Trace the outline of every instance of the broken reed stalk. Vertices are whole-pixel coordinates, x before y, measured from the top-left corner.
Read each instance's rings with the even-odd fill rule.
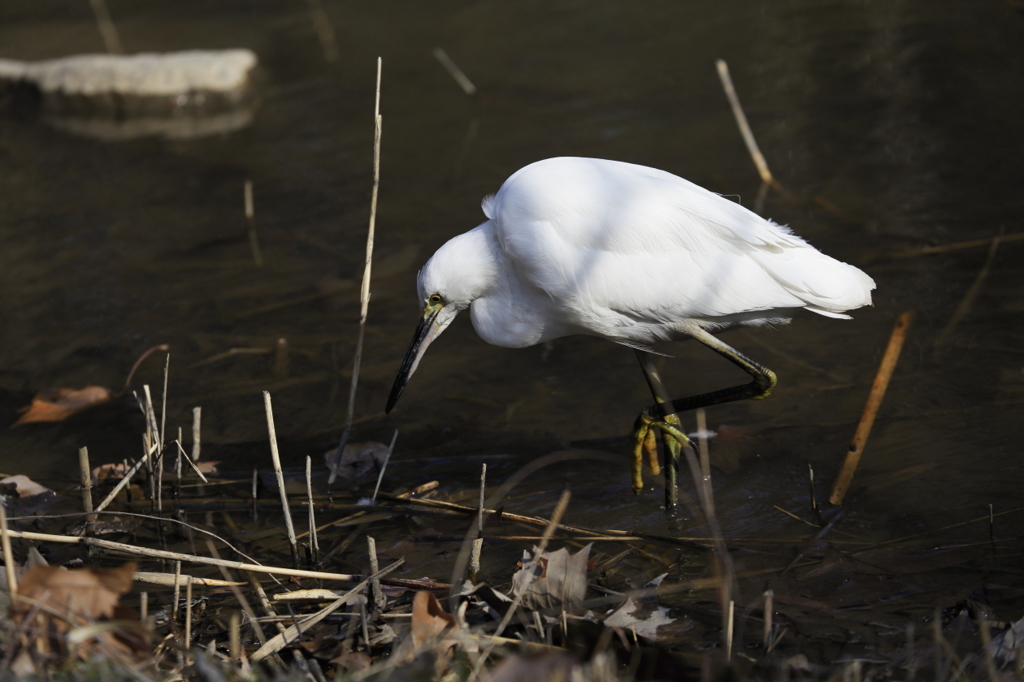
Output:
[[[474,584],[477,582],[479,573],[481,569],[481,559],[483,542],[484,538],[480,537],[473,541],[470,557],[470,562],[469,575],[470,579]]]
[[[255,267],[262,267],[264,263],[255,224],[254,215],[253,184],[251,179],[246,179],[244,186],[244,205],[247,233]]]
[[[166,441],[166,424],[167,400],[169,369],[169,360],[170,356],[168,351],[166,356],[162,396],[161,418],[159,435],[161,451],[164,449]]]
[[[319,549],[316,524],[312,484],[311,463],[311,457],[307,455],[306,462],[306,473],[307,495],[309,534],[310,539],[309,542],[311,565],[315,565],[318,561]]]
[[[845,459],[842,469],[831,493],[829,501],[834,505],[841,504],[849,487],[862,455],[878,411],[899,357],[913,315],[913,311],[906,311],[899,316],[893,330],[871,389],[866,405]]]
[[[763,646],[767,652],[771,644],[772,638],[773,602],[774,592],[770,589],[763,593],[764,604],[763,611]]]
[[[285,520],[287,533],[292,553],[293,565],[298,567],[298,555],[297,542],[290,510],[283,472],[281,465],[271,402],[271,397],[269,391],[263,392],[269,436],[271,455],[279,490],[282,507]]]
[[[89,456],[87,447],[81,447],[79,451],[80,478],[82,489],[83,510],[87,515],[87,528],[91,532],[96,518],[93,514],[92,481],[91,470],[89,460]]]
[[[237,611],[232,613],[229,619],[229,654],[232,662],[239,662],[242,650],[240,640],[240,615]]]
[[[386,604],[386,598],[381,588],[381,584],[379,578],[372,578],[371,582],[372,594],[375,609],[379,610],[383,610]],[[370,566],[370,574],[377,574],[379,571],[379,563],[376,549],[375,540],[372,536],[367,536],[367,542]]]
[[[5,504],[0,500],[0,548],[3,552],[5,573],[8,591],[12,604],[16,599],[18,585],[14,559],[10,539],[12,532],[8,528]]]
[[[179,560],[175,562],[173,597],[172,617],[172,621],[176,622],[179,607],[180,593],[181,561]]]
[[[480,490],[478,514],[478,533],[482,535],[484,520],[484,509],[486,485],[486,477],[487,467],[486,463],[482,463],[482,467],[480,483]]]
[[[186,649],[191,649],[192,612],[192,599],[193,585],[191,579],[187,579],[186,584],[185,624],[184,639],[184,644]]]
[[[340,462],[353,422],[356,394],[361,363],[370,294],[370,286],[380,172],[380,154],[382,127],[382,117],[380,113],[380,98],[382,59],[377,59],[377,72],[374,122],[373,179],[369,223],[368,228],[364,270],[360,292],[360,316],[355,354],[344,430],[338,448],[335,463],[332,467],[328,482],[328,488],[332,487],[337,475],[337,467]]]
[[[108,495],[93,511],[98,512],[103,511],[115,499],[122,489],[129,484],[132,478],[144,464],[150,463],[152,453],[156,451],[156,445],[152,444],[144,453],[142,458],[133,465],[131,469],[126,472],[121,480]]]
[[[193,407],[192,443],[192,461],[197,464],[200,460],[201,440],[201,406]]]
[[[728,603],[727,614],[727,622],[725,636],[725,660],[728,665],[731,661],[734,631],[735,607],[734,600],[730,599]]]
[[[766,184],[779,187],[769,169],[767,163],[756,142],[732,82],[727,63],[723,60],[717,59],[716,64],[718,74],[740,131],[751,157],[763,182]]]
[[[936,349],[941,348],[955,329],[969,312],[990,270],[1001,241],[1001,235],[992,238],[986,260],[972,284],[962,299],[948,322],[942,330],[935,342]]]
[[[450,58],[442,48],[438,47],[433,50],[434,56],[468,96],[473,96],[478,92],[475,86],[465,74]]]

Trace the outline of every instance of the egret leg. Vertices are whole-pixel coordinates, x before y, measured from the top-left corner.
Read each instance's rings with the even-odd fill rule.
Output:
[[[746,399],[762,399],[768,396],[777,383],[776,375],[769,369],[757,363],[702,329],[696,329],[690,333],[694,338],[735,364],[752,376],[750,383],[694,396],[658,403],[645,409],[649,416],[657,420],[663,420],[669,415],[702,407]]]
[[[682,443],[669,433],[662,430],[662,438],[665,450],[666,504],[669,509],[678,505],[678,479],[679,459]],[[636,354],[652,394],[657,404],[661,404],[670,400],[651,354],[641,350],[636,350]],[[654,475],[659,474],[655,437],[656,431],[647,424],[642,448],[647,451],[650,468]],[[639,469],[640,463],[636,458],[638,453],[634,453],[634,488],[638,491],[643,488]],[[681,432],[681,422],[675,414],[664,415],[664,421]]]

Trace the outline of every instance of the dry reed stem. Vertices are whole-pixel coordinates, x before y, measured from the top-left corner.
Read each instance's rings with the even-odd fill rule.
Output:
[[[297,567],[298,557],[297,542],[290,510],[283,472],[281,466],[270,394],[267,390],[263,392],[272,460],[279,489],[280,497],[285,520],[287,533],[292,552],[293,564]]]
[[[159,572],[140,571],[136,571],[133,576],[134,581],[169,587],[173,587],[175,583],[175,574]],[[203,578],[187,575],[183,576],[179,574],[178,580],[183,578],[189,580],[196,585],[206,587],[228,587],[231,585],[244,585],[244,583],[208,578]]]
[[[454,63],[442,48],[438,47],[433,50],[433,55],[468,96],[473,96],[478,92],[476,87],[459,67]]]
[[[301,632],[307,630],[318,623],[345,604],[348,599],[362,591],[371,580],[377,579],[395,570],[404,563],[404,559],[399,559],[398,561],[366,578],[350,590],[323,609],[288,628],[283,632],[268,641],[249,657],[255,662],[281,650],[297,637]]]
[[[191,649],[192,613],[192,601],[193,585],[190,579],[186,581],[186,596],[185,619],[185,623],[184,642],[186,649]]]
[[[96,20],[99,31],[103,39],[105,47],[108,53],[113,54],[123,54],[124,50],[116,26],[113,22],[107,6],[105,0],[90,0],[90,4]]]
[[[311,457],[307,455],[306,462],[306,473],[307,495],[308,515],[311,563],[315,565],[317,563],[319,554],[319,548],[316,525],[312,484],[311,461]]]
[[[8,528],[5,504],[0,501],[0,549],[2,549],[4,558],[4,565],[9,596],[13,604],[17,598],[18,583],[10,538],[12,533]]]
[[[959,304],[948,322],[939,335],[935,342],[935,347],[939,349],[969,312],[983,284],[989,273],[1001,240],[1001,236],[992,237],[990,248],[985,261],[977,276]]]
[[[351,581],[361,579],[358,575],[324,572],[282,567],[275,567],[234,561],[220,560],[202,556],[147,548],[90,537],[70,536],[24,531],[9,530],[11,537],[69,544],[83,544],[88,546],[136,555],[160,559],[177,560],[260,573],[291,576],[323,580]]]
[[[373,178],[364,270],[360,291],[360,316],[355,354],[344,430],[338,448],[338,456],[329,476],[328,488],[332,487],[337,475],[337,464],[340,460],[352,426],[354,416],[355,400],[359,377],[370,293],[370,287],[380,173],[380,155],[382,128],[382,117],[380,113],[380,103],[382,60],[378,56],[375,98],[373,166]]]
[[[201,406],[193,407],[192,443],[192,460],[196,463],[200,462],[201,440]]]
[[[169,360],[170,356],[168,351],[165,360],[165,366],[162,396],[162,402],[160,428],[159,434],[161,451],[165,448],[166,440],[167,397],[169,373]]]
[[[768,185],[777,186],[778,184],[774,179],[768,167],[767,163],[756,142],[732,82],[727,63],[723,60],[719,59],[716,64],[718,74],[740,131],[751,157],[763,182]]]
[[[478,514],[478,531],[482,536],[484,521],[484,509],[486,485],[486,477],[487,467],[486,463],[482,463],[482,468],[480,482],[480,490]]]
[[[734,632],[735,614],[735,605],[734,600],[730,599],[728,603],[727,614],[727,621],[725,633],[725,660],[727,664],[731,662]]]
[[[244,186],[244,208],[248,237],[253,260],[256,267],[262,267],[264,263],[262,255],[255,223],[254,214],[253,184],[251,179],[246,179]]]
[[[374,577],[371,580],[372,595],[375,608],[382,611],[386,604],[386,598],[382,591],[379,578]],[[376,548],[375,539],[367,534],[367,542],[371,574],[376,574],[380,571]]]
[[[240,661],[242,651],[240,639],[240,614],[234,611],[229,618],[229,653],[231,661],[236,662]]]
[[[906,311],[900,315],[894,327],[870,392],[866,405],[845,459],[844,464],[830,496],[830,503],[834,505],[841,504],[848,489],[860,460],[878,411],[900,354],[913,315],[913,311]]]
[[[121,490],[130,483],[131,478],[135,475],[142,466],[150,461],[151,456],[156,450],[156,446],[154,443],[143,455],[143,457],[138,461],[126,472],[121,480],[108,495],[93,511],[100,512],[104,510],[110,503],[114,501]]]
[[[763,646],[767,652],[771,643],[772,637],[773,603],[774,592],[770,588],[763,593],[764,604],[763,609]]]
[[[179,560],[175,562],[173,598],[172,621],[176,623],[179,606],[180,592],[181,561]]]
[[[96,518],[93,514],[92,483],[91,469],[89,461],[88,447],[81,447],[79,451],[80,478],[82,489],[83,510],[87,515],[86,519],[88,532],[91,532]]]

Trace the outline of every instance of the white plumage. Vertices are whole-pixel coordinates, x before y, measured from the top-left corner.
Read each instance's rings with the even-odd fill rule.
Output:
[[[860,270],[823,254],[784,227],[764,219],[736,203],[664,171],[616,161],[564,157],[535,162],[514,173],[482,206],[488,221],[444,244],[422,268],[417,283],[425,313],[389,400],[389,412],[426,348],[460,311],[469,308],[474,328],[485,341],[499,346],[523,347],[570,334],[591,334],[642,350],[657,342],[738,325],[787,321],[792,309],[804,308],[829,317],[846,318],[845,311],[870,304],[874,281]]]

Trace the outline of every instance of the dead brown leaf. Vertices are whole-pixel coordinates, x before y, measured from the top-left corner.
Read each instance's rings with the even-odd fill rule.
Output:
[[[18,411],[21,415],[12,427],[28,423],[61,421],[72,415],[88,408],[108,401],[114,396],[113,392],[106,388],[98,386],[88,386],[82,389],[59,388],[46,390],[39,393],[32,399],[32,404]]]
[[[27,570],[18,588],[10,610],[11,621],[26,635],[24,643],[38,653],[67,655],[67,634],[73,629],[92,625],[101,619],[108,619],[124,614],[119,609],[118,599],[131,588],[136,565],[133,561],[116,568],[87,568],[70,570],[62,567],[37,564]],[[114,647],[126,653],[131,648],[113,631],[98,631],[90,640],[79,642],[74,654],[83,660],[98,654],[102,654]]]
[[[448,667],[448,663],[458,642],[457,637],[451,636],[460,631],[453,616],[447,613],[433,594],[427,591],[420,591],[414,596],[410,636],[403,641],[393,656],[398,664],[410,664],[422,653],[432,647],[436,655],[435,669],[440,676]]]
[[[522,603],[529,609],[559,609],[571,611],[582,603],[587,589],[587,568],[591,543],[572,556],[565,547],[553,552],[543,552],[537,559],[537,564],[532,566],[530,557],[524,553],[523,566],[513,577],[513,589],[515,594],[522,595]]]

